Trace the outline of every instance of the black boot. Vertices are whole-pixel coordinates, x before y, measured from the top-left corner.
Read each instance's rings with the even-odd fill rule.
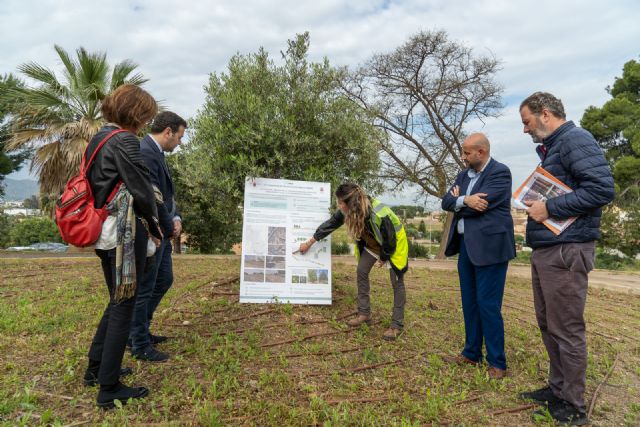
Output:
[[[95,361],[90,359],[87,369],[85,372],[83,380],[84,385],[90,387],[94,386],[98,384],[97,379],[98,374],[100,366],[100,361]],[[131,368],[126,367],[120,369],[120,377],[129,375],[133,373]]]
[[[107,410],[115,407],[114,400],[119,400],[123,405],[127,404],[128,400],[142,398],[149,394],[149,390],[144,387],[129,387],[119,383],[112,385],[100,385],[100,390],[97,397],[97,406]]]

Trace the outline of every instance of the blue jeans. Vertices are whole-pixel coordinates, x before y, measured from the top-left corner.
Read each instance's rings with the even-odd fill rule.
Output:
[[[482,350],[483,340],[486,347],[488,365],[501,369],[507,369],[504,347],[504,325],[501,313],[501,308],[504,291],[508,262],[482,266],[474,266],[468,256],[464,240],[462,238],[458,263],[458,267],[465,327],[465,345],[462,355],[473,361],[480,361],[482,357]]]
[[[131,325],[130,338],[132,342],[132,353],[142,351],[151,345],[150,336],[150,323],[154,313],[162,298],[170,288],[173,282],[172,261],[171,255],[172,249],[170,238],[165,238],[157,249],[155,256],[155,265],[146,271],[142,280],[138,283],[137,290],[137,296]]]

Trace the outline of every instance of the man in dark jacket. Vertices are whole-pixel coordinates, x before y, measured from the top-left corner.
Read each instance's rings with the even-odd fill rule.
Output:
[[[508,263],[515,255],[514,229],[510,208],[512,180],[510,168],[490,158],[490,144],[486,136],[480,133],[475,133],[466,138],[462,147],[462,158],[467,168],[458,175],[451,190],[442,200],[442,209],[456,213],[450,229],[445,255],[451,256],[459,253],[458,267],[465,327],[465,345],[461,355],[445,359],[450,362],[471,364],[476,365],[481,361],[483,341],[486,347],[489,377],[496,379],[504,378],[507,368],[504,347],[504,326],[501,309]]]
[[[588,282],[588,273],[592,270],[595,257],[595,240],[600,237],[601,208],[614,199],[614,181],[602,151],[591,134],[585,130],[576,127],[572,121],[566,121],[564,107],[559,99],[548,93],[536,92],[524,100],[519,109],[525,133],[529,133],[536,144],[542,167],[571,188],[573,192],[547,200],[528,203],[527,243],[533,250],[531,259],[533,292],[537,320],[550,361],[548,386],[532,392],[521,393],[520,397],[548,405],[552,417],[559,422],[580,425],[588,423],[584,395],[586,378],[587,356],[584,314]],[[547,219],[565,219],[575,217],[576,221],[558,236],[542,223]]]
[[[138,287],[138,293],[132,323],[130,338],[132,355],[138,359],[150,361],[163,361],[169,358],[168,354],[155,349],[153,345],[165,341],[167,337],[150,334],[150,323],[154,312],[163,297],[173,283],[172,261],[171,256],[172,250],[171,239],[181,234],[181,219],[175,203],[173,182],[165,159],[164,152],[172,152],[179,144],[187,126],[186,121],[173,112],[165,111],[157,115],[152,124],[150,134],[144,137],[140,142],[140,152],[150,173],[152,184],[162,193],[163,203],[158,204],[159,221],[164,237],[155,254],[155,265],[145,273],[144,278]]]

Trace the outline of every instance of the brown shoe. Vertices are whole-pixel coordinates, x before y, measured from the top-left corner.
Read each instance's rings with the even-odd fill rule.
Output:
[[[505,378],[507,375],[507,371],[502,369],[497,368],[492,366],[489,366],[488,370],[487,370],[489,378],[499,380]]]
[[[359,315],[355,318],[348,321],[347,322],[348,325],[352,327],[356,327],[361,325],[361,324],[365,323],[368,325],[372,324],[371,323],[371,316],[369,315],[357,314]]]
[[[443,361],[447,363],[460,365],[464,365],[469,364],[474,366],[478,365],[478,362],[472,360],[462,355],[457,355],[453,356],[445,355],[447,356],[442,356]]]
[[[400,336],[403,331],[401,329],[393,328],[388,328],[384,333],[382,338],[388,341],[392,341],[396,340],[398,336]]]

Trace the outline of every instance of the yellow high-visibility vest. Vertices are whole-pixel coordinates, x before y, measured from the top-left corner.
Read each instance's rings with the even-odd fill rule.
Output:
[[[372,207],[369,219],[375,240],[382,246],[382,239],[380,230],[380,226],[384,217],[389,217],[393,224],[396,236],[396,247],[395,251],[392,255],[390,261],[394,268],[401,271],[407,266],[408,258],[408,242],[405,230],[400,220],[390,208],[376,199],[372,198],[371,203]],[[359,260],[359,250],[357,245],[355,245],[355,256]]]

